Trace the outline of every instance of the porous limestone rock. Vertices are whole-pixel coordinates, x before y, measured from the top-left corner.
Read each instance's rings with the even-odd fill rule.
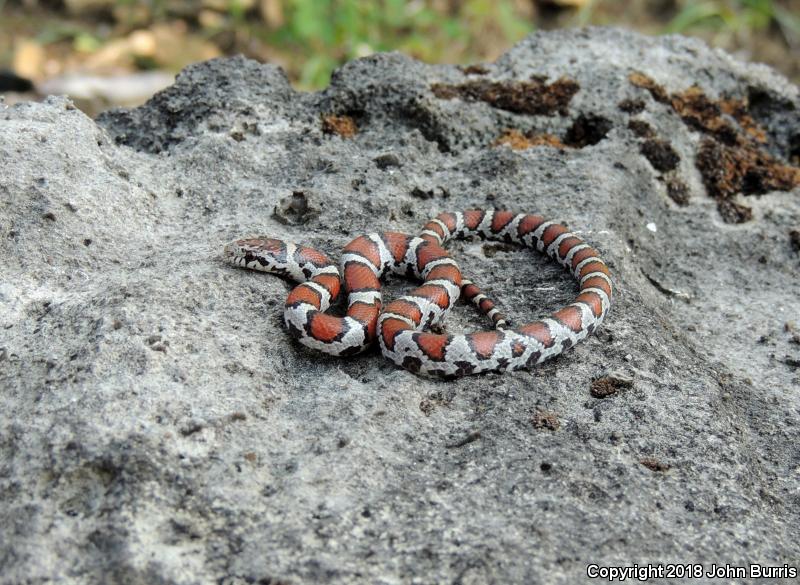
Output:
[[[584,581],[587,566],[645,563],[790,564],[800,558],[800,305],[798,298],[800,202],[796,179],[800,142],[799,90],[766,66],[747,64],[683,37],[648,38],[616,29],[534,33],[494,63],[464,68],[428,65],[394,53],[359,59],[336,71],[329,87],[318,93],[296,92],[279,68],[239,57],[193,65],[140,109],[108,111],[93,122],[62,97],[0,110],[0,583],[575,583]],[[443,381],[424,380],[389,363],[376,351],[347,360],[316,354],[293,342],[282,325],[282,304],[290,285],[276,277],[230,267],[221,261],[222,246],[236,237],[264,234],[310,244],[336,257],[346,242],[367,231],[416,232],[433,214],[477,206],[536,212],[562,221],[599,248],[614,274],[616,299],[600,333],[537,370]],[[575,296],[575,284],[561,269],[532,252],[477,242],[456,242],[449,246],[465,271],[518,323],[557,308]],[[469,307],[459,307],[447,322],[451,332],[487,326]],[[412,285],[395,279],[385,289],[390,297]]]

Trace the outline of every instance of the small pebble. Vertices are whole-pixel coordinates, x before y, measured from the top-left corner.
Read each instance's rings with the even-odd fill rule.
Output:
[[[379,169],[384,170],[391,167],[398,167],[403,166],[399,158],[396,154],[392,153],[385,153],[375,158],[374,161]]]

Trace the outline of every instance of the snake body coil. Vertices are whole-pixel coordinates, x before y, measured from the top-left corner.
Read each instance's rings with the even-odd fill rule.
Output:
[[[592,333],[604,319],[610,307],[612,288],[609,272],[598,252],[563,226],[534,215],[495,210],[472,210],[442,214],[427,223],[418,237],[391,232],[366,234],[350,242],[343,251],[340,271],[328,257],[313,249],[274,239],[241,239],[225,246],[225,258],[234,265],[279,274],[301,283],[288,294],[283,315],[290,333],[304,345],[329,354],[347,356],[365,350],[377,337],[384,357],[413,372],[431,376],[454,377],[485,372],[530,368],[555,356]],[[449,240],[471,236],[520,244],[548,255],[571,272],[579,283],[580,293],[572,303],[546,318],[506,330],[506,320],[477,286],[463,278],[455,260],[442,248]],[[452,335],[425,331],[442,322],[459,297],[471,302],[494,323],[495,329],[466,334]],[[389,271],[423,280],[421,286],[382,307],[380,278]],[[349,306],[344,318],[324,313],[337,297],[341,287],[342,276]]]

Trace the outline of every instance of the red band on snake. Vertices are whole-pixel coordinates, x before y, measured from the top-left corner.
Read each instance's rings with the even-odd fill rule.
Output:
[[[328,257],[313,249],[273,239],[241,239],[225,246],[225,258],[234,265],[278,274],[301,283],[291,291],[285,303],[284,318],[291,335],[308,347],[334,355],[345,356],[361,352],[378,339],[384,357],[418,374],[446,377],[529,368],[556,356],[589,335],[601,324],[611,306],[612,286],[609,272],[598,252],[563,226],[535,215],[492,210],[472,210],[441,214],[426,224],[418,238],[391,232],[363,235],[346,245],[341,260],[341,273]],[[506,320],[477,286],[462,277],[459,267],[442,246],[452,239],[472,236],[520,244],[546,254],[567,269],[579,281],[580,293],[571,304],[547,317],[512,329],[505,329]],[[471,302],[496,325],[494,330],[455,335],[428,332],[429,327],[440,324],[459,297]],[[380,278],[388,272],[417,277],[423,281],[421,286],[382,307]],[[324,313],[340,292],[342,274],[348,306],[345,318]]]

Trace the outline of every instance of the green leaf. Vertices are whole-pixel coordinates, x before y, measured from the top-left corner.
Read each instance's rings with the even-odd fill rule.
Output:
[[[684,32],[690,28],[703,24],[708,25],[709,21],[716,19],[724,20],[723,13],[723,7],[717,2],[689,2],[685,8],[673,18],[666,28],[666,32],[673,33],[680,33]]]

